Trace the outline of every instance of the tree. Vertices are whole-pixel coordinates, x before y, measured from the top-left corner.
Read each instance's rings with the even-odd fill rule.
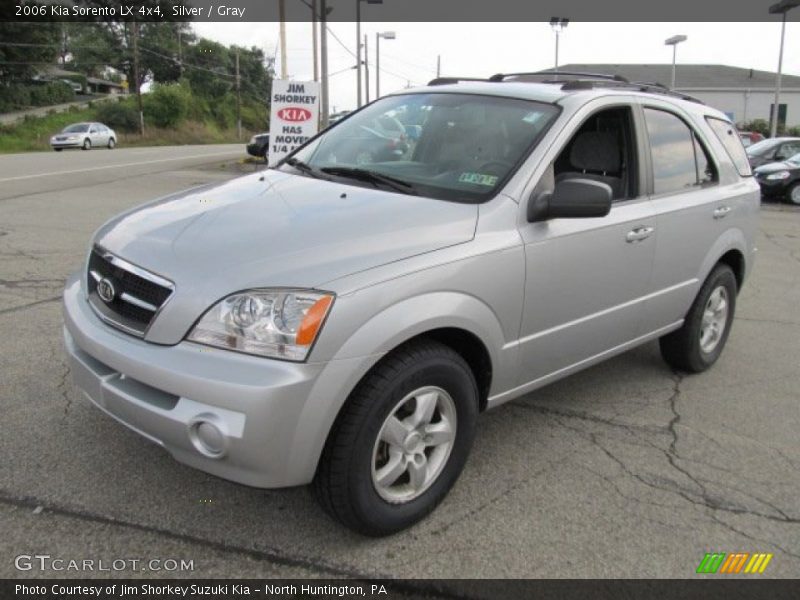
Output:
[[[181,77],[179,39],[181,46],[192,44],[195,38],[189,22],[173,20],[173,6],[185,5],[182,0],[141,0],[136,4],[146,9],[158,6],[164,19],[138,22],[139,70],[139,80],[134,82],[133,23],[116,20],[112,17],[103,18],[95,22],[73,24],[70,33],[69,45],[75,67],[85,73],[99,75],[98,70],[107,65],[125,73],[133,93],[146,81],[151,80],[161,83],[176,82]],[[83,0],[84,5],[104,6],[108,4],[108,0]]]
[[[186,49],[185,53],[187,66],[185,74],[194,93],[209,99],[219,99],[233,89],[235,69],[234,65],[235,53],[229,51],[224,45],[201,37],[197,43]]]
[[[30,79],[47,65],[56,65],[59,52],[61,29],[61,25],[57,23],[38,22],[34,23],[26,22],[9,22],[1,21],[0,26],[0,37],[6,44],[0,45],[0,83],[8,84],[13,82],[26,81]]]

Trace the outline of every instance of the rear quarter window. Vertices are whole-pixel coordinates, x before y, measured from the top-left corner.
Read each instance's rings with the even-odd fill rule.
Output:
[[[752,173],[747,155],[739,135],[734,125],[722,119],[707,116],[706,120],[717,138],[719,139],[733,163],[740,176],[751,176]]]

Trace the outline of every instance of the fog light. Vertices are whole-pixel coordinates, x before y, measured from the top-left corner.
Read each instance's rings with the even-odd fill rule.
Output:
[[[221,428],[211,421],[204,417],[199,417],[190,425],[189,436],[195,448],[202,454],[211,458],[219,458],[223,457],[227,449],[227,439]]]

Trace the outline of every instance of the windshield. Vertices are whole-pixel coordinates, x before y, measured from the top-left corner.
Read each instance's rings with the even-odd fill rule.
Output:
[[[371,186],[402,184],[408,192],[444,199],[475,202],[490,198],[513,172],[553,121],[559,110],[554,105],[512,98],[446,93],[388,96],[376,102],[338,124],[295,153],[289,161],[298,172],[345,178],[356,185]]]
[[[62,133],[79,133],[88,131],[90,125],[86,124],[73,124],[63,129]]]
[[[781,140],[767,139],[753,144],[746,148],[746,151],[749,156],[762,156],[767,154],[779,144]]]

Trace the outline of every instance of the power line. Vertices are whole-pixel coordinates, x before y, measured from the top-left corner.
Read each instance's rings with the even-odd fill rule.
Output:
[[[355,53],[349,49],[333,31],[329,26],[326,26],[327,31],[331,34],[338,43],[352,56],[357,59],[357,57]]]

